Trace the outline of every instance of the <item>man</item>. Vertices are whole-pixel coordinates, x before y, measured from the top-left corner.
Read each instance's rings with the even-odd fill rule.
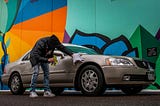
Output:
[[[30,97],[38,97],[37,93],[35,91],[37,78],[39,73],[39,71],[40,65],[44,73],[44,95],[42,96],[47,97],[51,97],[55,96],[51,91],[49,87],[49,67],[48,63],[54,63],[53,54],[53,53],[55,49],[56,48],[62,51],[63,52],[64,52],[70,56],[74,57],[73,58],[73,62],[80,61],[80,56],[76,56],[78,55],[72,53],[71,51],[61,44],[58,38],[54,35],[53,35],[49,37],[42,38],[38,40],[33,48],[30,53],[30,61],[32,65],[33,69],[33,73],[32,75],[30,87],[31,87],[30,93]]]

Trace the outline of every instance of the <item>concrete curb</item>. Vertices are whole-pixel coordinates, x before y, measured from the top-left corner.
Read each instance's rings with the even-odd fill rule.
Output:
[[[148,93],[160,93],[160,90],[143,90],[140,92],[145,93],[145,92]],[[119,93],[123,91],[120,90],[107,90],[104,92],[108,93],[107,92],[113,93],[112,92],[114,93],[119,92]],[[73,91],[73,93],[76,92],[77,92],[77,93],[81,91],[71,90],[64,90],[64,92],[72,93]],[[0,92],[1,92],[5,93],[6,91],[6,93],[11,91],[9,90],[0,90]],[[36,90],[36,92],[43,92],[43,90]],[[29,90],[26,90],[26,92],[29,92]]]

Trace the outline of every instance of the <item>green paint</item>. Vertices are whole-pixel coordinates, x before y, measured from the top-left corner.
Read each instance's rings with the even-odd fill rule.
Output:
[[[142,50],[143,58],[153,63],[156,63],[158,57],[160,53],[160,42],[154,37],[145,29],[142,27],[141,28],[142,45]],[[147,49],[152,48],[155,47],[157,48],[157,56],[148,56],[147,53]]]
[[[160,52],[160,42],[154,37],[144,28],[140,25],[141,26],[138,26],[134,33],[132,35],[129,41],[130,41],[130,42],[134,49],[136,47],[138,48],[139,56],[139,57],[147,60],[153,63],[156,63],[158,56]],[[157,51],[158,55],[156,56],[148,56],[147,53],[147,49],[152,48],[155,47],[157,48]]]
[[[154,37],[144,28],[140,25],[141,26],[138,26],[133,34],[130,39],[130,43],[131,43],[133,47],[138,47],[139,57],[147,60],[151,62],[156,64],[155,71],[156,79],[155,83],[156,81],[160,86],[160,64],[159,66],[160,62],[160,42]],[[147,50],[148,48],[152,48],[155,47],[157,48],[157,56],[147,56]],[[147,88],[150,89],[158,89],[155,86],[151,85]]]
[[[142,38],[141,40],[140,30],[141,26],[140,26],[138,27],[137,27],[135,31],[132,35],[129,41],[130,41],[131,44],[133,48],[138,48],[138,52],[139,58],[143,59],[142,58],[142,47],[141,42]]]
[[[160,86],[160,54],[156,62],[156,70],[155,68],[156,76],[156,81],[154,82],[157,82]]]

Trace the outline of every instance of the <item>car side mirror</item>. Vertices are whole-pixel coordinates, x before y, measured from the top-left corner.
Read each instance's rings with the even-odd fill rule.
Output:
[[[59,51],[56,51],[52,54],[54,55],[62,57],[60,58],[63,59],[64,58],[64,54],[63,53]]]

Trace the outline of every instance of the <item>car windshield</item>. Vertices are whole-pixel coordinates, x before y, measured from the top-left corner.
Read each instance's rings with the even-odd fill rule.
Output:
[[[65,46],[73,52],[76,53],[82,53],[91,54],[89,55],[99,54],[97,52],[92,49],[86,47],[76,46]]]

